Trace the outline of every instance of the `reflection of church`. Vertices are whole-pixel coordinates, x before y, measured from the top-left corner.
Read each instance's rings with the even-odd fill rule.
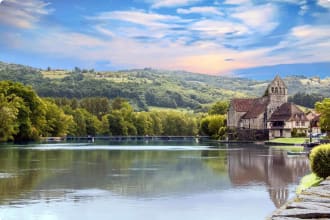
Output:
[[[309,163],[307,157],[288,157],[286,153],[281,151],[275,151],[270,148],[268,154],[269,155],[260,155],[261,152],[248,150],[248,151],[243,150],[237,151],[229,151],[228,158],[229,176],[233,185],[245,185],[252,182],[258,182],[266,184],[271,199],[276,207],[280,207],[287,201],[289,194],[289,185],[298,182],[298,178],[309,172]]]

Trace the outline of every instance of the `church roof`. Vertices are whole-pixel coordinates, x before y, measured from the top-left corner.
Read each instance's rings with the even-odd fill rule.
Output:
[[[255,99],[248,98],[250,99],[244,98],[246,99],[233,99],[231,102],[231,103],[233,107],[236,112],[245,112],[249,111],[255,100]]]
[[[286,85],[282,79],[279,75],[276,75],[275,77],[269,85],[272,85],[276,83],[277,82],[278,82],[284,86],[286,87]]]
[[[298,108],[295,104],[291,103],[284,103],[272,114],[269,120],[270,121],[308,121],[304,112]]]
[[[248,111],[242,118],[244,119],[248,119],[257,118],[259,115],[264,113],[267,109],[267,107],[269,103],[269,99],[266,97],[262,97],[264,98],[260,98],[254,99],[254,101],[252,105]]]

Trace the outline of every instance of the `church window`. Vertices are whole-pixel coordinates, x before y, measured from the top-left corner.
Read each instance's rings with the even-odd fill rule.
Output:
[[[276,95],[278,92],[278,88],[276,86],[275,91]]]
[[[274,87],[271,88],[272,93],[274,93]]]

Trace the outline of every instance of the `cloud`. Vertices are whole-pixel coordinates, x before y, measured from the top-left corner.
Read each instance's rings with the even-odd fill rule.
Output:
[[[196,31],[200,32],[201,36],[214,37],[218,38],[221,37],[226,37],[231,36],[229,37],[236,36],[241,36],[248,33],[249,31],[247,27],[239,23],[232,22],[228,21],[221,21],[206,19],[199,21],[192,23],[190,27],[189,27],[191,31]]]
[[[94,16],[87,17],[88,19],[93,20],[103,21],[104,22],[114,20],[118,20],[122,21],[150,27],[156,27],[161,28],[168,27],[168,23],[178,22],[181,20],[179,17],[171,15],[165,15],[154,13],[149,13],[142,11],[114,11],[110,12],[104,12]]]
[[[227,0],[223,3],[225,4],[236,5],[248,4],[251,4],[251,0]]]
[[[256,32],[263,33],[263,34],[268,33],[278,26],[277,17],[276,17],[278,13],[277,7],[271,4],[265,4],[263,5],[259,5],[251,7],[246,7],[244,6],[236,8],[235,11],[231,16],[231,17],[238,19]]]
[[[180,14],[194,14],[192,13],[207,15],[218,15],[222,16],[224,14],[216,7],[210,7],[204,6],[206,7],[192,7],[188,9],[183,9],[181,8],[177,9],[177,13]]]
[[[318,5],[322,7],[330,10],[330,1],[328,0],[318,0],[317,3]]]
[[[201,0],[153,0],[152,2],[152,6],[150,7],[154,8],[171,7],[175,7],[179,6],[190,5],[198,2]]]
[[[4,0],[0,6],[0,23],[10,26],[23,29],[30,29],[34,27],[40,21],[41,17],[49,14],[53,11],[47,7],[50,4],[40,0],[27,0],[23,1],[15,0]]]

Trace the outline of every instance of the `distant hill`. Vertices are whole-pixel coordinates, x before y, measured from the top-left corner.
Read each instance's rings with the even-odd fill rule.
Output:
[[[134,106],[137,110],[146,110],[150,106],[173,108],[185,108],[197,110],[201,110],[204,106],[219,100],[228,100],[234,97],[253,97],[260,96],[264,93],[269,81],[261,81],[244,78],[205,75],[181,71],[174,71],[158,70],[146,68],[112,72],[97,72],[93,70],[89,70],[76,68],[73,70],[43,70],[27,66],[0,62],[0,80],[11,80],[32,86],[40,96],[47,97],[59,97],[76,98],[102,96],[110,98],[121,97],[128,99]],[[321,79],[316,77],[312,78],[307,78],[303,76],[291,76],[283,78],[289,89],[289,94],[293,95],[299,92],[318,93],[330,98],[330,78]]]

